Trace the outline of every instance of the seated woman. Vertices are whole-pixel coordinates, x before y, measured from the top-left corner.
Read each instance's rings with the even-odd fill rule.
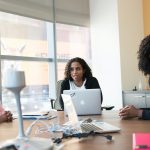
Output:
[[[90,68],[86,62],[81,58],[77,57],[70,60],[69,61],[66,65],[65,72],[65,77],[63,81],[62,82],[61,87],[61,91],[60,93],[62,94],[64,90],[85,89],[95,89],[99,88],[100,90],[100,86],[97,79],[96,78],[92,76],[92,72]],[[62,110],[64,110],[64,106],[63,101],[60,95],[60,103],[59,101]],[[102,92],[101,93],[101,104],[103,100]]]
[[[145,37],[141,42],[138,52],[138,66],[139,70],[143,72],[145,76],[148,76],[149,78],[149,86],[150,84],[150,35],[149,35]],[[125,119],[130,118],[137,117],[144,120],[150,120],[150,108],[135,108],[137,107],[130,105],[132,106],[125,106],[124,108],[120,109],[119,114],[119,116],[122,118],[120,119]]]
[[[9,111],[5,111],[2,107],[1,105],[0,107],[0,123],[5,122],[11,122],[13,120],[12,113]]]

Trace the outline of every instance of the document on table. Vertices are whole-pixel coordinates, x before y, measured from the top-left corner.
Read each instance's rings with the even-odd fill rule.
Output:
[[[46,112],[29,112],[23,113],[22,118],[25,119],[32,119],[30,120],[39,119],[45,119],[49,120],[58,117],[53,115],[51,115],[48,111]],[[14,118],[17,118],[17,115],[14,116],[13,114]]]

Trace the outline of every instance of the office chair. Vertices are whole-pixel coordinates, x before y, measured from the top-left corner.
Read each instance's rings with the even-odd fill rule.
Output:
[[[61,85],[63,80],[59,80],[57,83],[56,88],[56,96],[57,96],[56,100],[54,99],[50,99],[51,105],[51,107],[52,109],[61,110],[60,99],[61,93],[60,95],[61,91]]]
[[[102,106],[101,109],[104,110],[104,109],[107,110],[111,110],[116,106]]]

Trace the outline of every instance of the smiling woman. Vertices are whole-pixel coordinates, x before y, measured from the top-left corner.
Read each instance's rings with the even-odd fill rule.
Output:
[[[86,89],[100,89],[100,86],[97,79],[94,76],[93,78],[92,72],[90,68],[87,63],[86,63],[84,59],[77,57],[70,59],[66,65],[65,70],[65,76],[63,81],[62,82],[61,86],[61,90],[60,94],[62,94],[64,90],[70,90],[79,89],[77,90]],[[60,97],[59,102],[62,110],[64,110],[64,105],[61,96],[58,97]],[[102,102],[102,93],[101,91],[101,104]]]

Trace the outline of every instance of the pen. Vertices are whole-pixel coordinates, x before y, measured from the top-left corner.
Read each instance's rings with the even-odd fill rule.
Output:
[[[30,116],[36,117],[37,116],[42,116],[44,115],[22,115],[26,117],[27,116],[27,117]]]
[[[137,145],[136,144],[135,149],[145,149],[150,148],[148,145]]]
[[[46,118],[49,120],[51,120],[58,117],[56,116],[51,116]]]

